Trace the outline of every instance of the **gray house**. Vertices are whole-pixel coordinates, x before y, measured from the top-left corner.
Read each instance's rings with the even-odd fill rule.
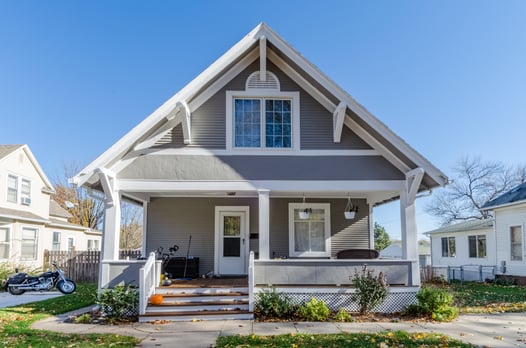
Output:
[[[151,254],[148,260],[118,260],[120,200],[129,199],[142,203],[145,212],[144,253],[176,244],[186,249],[191,235],[190,259],[185,259],[185,268],[191,267],[193,277],[213,274],[222,281],[245,279],[243,291],[249,295],[234,308],[208,307],[207,318],[233,317],[242,306],[249,317],[257,292],[270,285],[280,288],[299,300],[315,293],[334,305],[343,306],[342,298],[352,292],[350,278],[365,262],[376,270],[387,272],[392,294],[388,311],[412,301],[420,283],[415,212],[415,198],[418,192],[430,190],[448,183],[445,175],[388,128],[302,56],[265,24],[261,23],[202,73],[74,177],[76,184],[104,192],[106,205],[100,287],[112,286],[126,274],[135,274],[141,285],[141,318],[195,318],[205,305],[193,303],[191,315],[176,314],[175,301],[168,301],[177,282],[169,290],[158,287],[159,279],[155,274],[155,255]],[[359,260],[338,258],[345,249],[373,249],[372,211],[376,205],[400,199],[402,228],[402,258],[398,260],[368,259],[364,252]],[[149,295],[165,292],[165,309],[174,304],[162,315],[148,301]],[[201,278],[185,282],[187,287],[200,284]],[[177,255],[186,257],[186,250]]]

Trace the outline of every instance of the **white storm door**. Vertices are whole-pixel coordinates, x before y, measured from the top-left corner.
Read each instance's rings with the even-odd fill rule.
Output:
[[[247,258],[249,247],[248,235],[249,225],[249,207],[216,207],[216,268],[215,273],[222,275],[243,275],[247,274]]]

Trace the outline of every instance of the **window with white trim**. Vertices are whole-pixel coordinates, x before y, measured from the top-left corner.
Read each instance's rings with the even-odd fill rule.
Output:
[[[289,256],[294,257],[330,257],[331,248],[330,237],[330,204],[326,203],[302,204],[304,203],[289,203]],[[300,212],[303,212],[307,207],[310,211],[308,218],[300,218]]]
[[[475,235],[471,236],[468,236],[469,253],[469,257],[472,258],[485,258],[486,256],[486,235]]]
[[[31,228],[22,228],[21,252],[21,260],[37,260],[38,240],[38,230]]]
[[[53,234],[52,247],[52,251],[60,251],[60,245],[61,233],[56,231],[54,231]]]
[[[280,91],[280,84],[277,76],[267,70],[267,80],[261,82],[258,70],[249,76],[245,84],[245,91],[226,91],[226,103],[227,125],[226,131],[227,139],[227,149],[244,150],[267,150],[272,151],[299,150],[299,103],[300,93],[289,91],[284,92]]]
[[[10,229],[8,228],[0,228],[0,259],[9,259],[10,249]]]
[[[14,175],[9,174],[7,178],[7,201],[10,202],[14,203],[18,203],[18,177]]]
[[[72,237],[68,237],[67,240],[67,251],[74,251],[75,247],[74,242],[74,238]]]
[[[88,239],[87,242],[87,247],[88,251],[98,251],[99,249],[99,240],[95,239]]]
[[[31,201],[31,182],[27,179],[21,179],[21,195],[20,193],[21,199],[21,203],[26,205],[30,205]]]
[[[234,147],[239,148],[292,148],[292,99],[263,98],[234,98]]]
[[[456,242],[455,237],[443,237],[442,239],[441,237],[442,251],[442,257],[455,257],[456,255]]]
[[[520,226],[514,226],[510,227],[510,260],[513,261],[522,261],[523,259],[522,246],[522,226],[518,225]]]

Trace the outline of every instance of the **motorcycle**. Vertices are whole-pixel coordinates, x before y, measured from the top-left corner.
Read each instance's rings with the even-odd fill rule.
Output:
[[[54,261],[52,264],[56,271],[48,271],[36,276],[32,276],[25,273],[18,273],[18,269],[15,270],[16,274],[9,277],[5,285],[6,288],[11,295],[20,295],[27,291],[49,291],[56,288],[63,294],[72,294],[76,289],[76,285],[74,281],[65,277],[65,273]]]

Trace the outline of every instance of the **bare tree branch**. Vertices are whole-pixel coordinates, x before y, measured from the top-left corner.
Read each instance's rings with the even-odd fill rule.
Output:
[[[479,158],[464,157],[460,159],[453,169],[454,177],[451,184],[441,191],[437,192],[430,204],[425,208],[426,212],[439,218],[444,225],[457,221],[462,221],[476,219],[484,219],[490,217],[489,211],[480,211],[480,208],[489,201],[493,199],[514,187],[526,181],[526,165],[516,166],[506,166],[500,162],[484,162]]]

